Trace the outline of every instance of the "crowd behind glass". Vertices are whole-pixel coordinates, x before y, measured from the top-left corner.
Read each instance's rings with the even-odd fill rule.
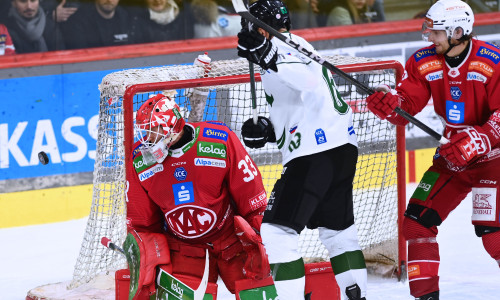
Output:
[[[230,0],[42,0],[0,0],[0,55],[75,49],[200,38],[228,36],[236,35],[240,29],[240,18],[234,11]],[[343,25],[421,18],[436,0],[405,0],[404,5],[398,0],[372,0],[284,0],[290,11],[292,22],[292,29],[296,29]],[[468,0],[469,5],[478,13],[485,12],[498,11],[500,0]]]

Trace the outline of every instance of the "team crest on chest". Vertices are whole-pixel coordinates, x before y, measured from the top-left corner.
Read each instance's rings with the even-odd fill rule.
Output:
[[[214,211],[203,207],[192,205],[185,205],[168,212],[165,217],[170,230],[171,230],[177,235],[184,238],[191,239],[205,235],[213,228],[217,221],[217,217]]]

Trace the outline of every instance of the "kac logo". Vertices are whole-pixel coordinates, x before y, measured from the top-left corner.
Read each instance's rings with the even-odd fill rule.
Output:
[[[459,100],[462,94],[461,89],[460,91],[459,87],[454,86],[450,88],[450,92],[453,100]]]
[[[175,169],[174,176],[178,181],[182,181],[186,179],[187,175],[187,171],[182,167],[179,167]]]
[[[193,183],[191,182],[183,182],[185,183],[181,183],[172,185],[173,192],[176,206],[177,205],[195,202],[194,196],[194,192]]]
[[[446,112],[447,120],[451,123],[456,124],[460,124],[464,122],[465,107],[465,103],[461,102],[456,102],[448,100],[446,102]]]

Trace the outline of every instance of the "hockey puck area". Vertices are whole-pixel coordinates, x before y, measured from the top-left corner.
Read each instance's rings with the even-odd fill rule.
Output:
[[[38,157],[41,164],[46,165],[49,163],[49,158],[47,154],[43,151],[42,151],[38,153]]]

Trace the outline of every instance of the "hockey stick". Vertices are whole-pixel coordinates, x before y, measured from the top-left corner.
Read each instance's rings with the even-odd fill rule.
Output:
[[[370,95],[374,93],[374,90],[366,86],[354,78],[327,61],[319,55],[302,47],[301,45],[291,40],[281,33],[257,18],[250,13],[244,4],[242,0],[232,0],[233,7],[238,14],[245,19],[257,25],[288,45],[296,49],[313,60],[326,68],[332,72],[349,81],[361,90]],[[446,144],[450,141],[399,107],[396,107],[394,111],[408,121],[421,129],[442,144]]]
[[[257,125],[258,120],[258,116],[256,106],[256,91],[255,80],[254,67],[254,63],[249,61],[249,66],[250,84],[251,98],[252,102],[253,120],[254,125]],[[248,20],[241,24],[243,24],[248,27]],[[248,0],[246,4],[248,5]]]
[[[207,287],[208,283],[209,267],[209,254],[206,248],[205,266],[203,275],[200,283],[197,289],[194,290],[161,268],[157,277],[157,281],[158,287],[160,287],[166,292],[170,295],[178,299],[195,300],[203,300]],[[117,251],[125,256],[126,255],[123,249],[117,245],[113,243],[110,239],[106,237],[102,237],[101,242],[104,246],[112,250]]]

